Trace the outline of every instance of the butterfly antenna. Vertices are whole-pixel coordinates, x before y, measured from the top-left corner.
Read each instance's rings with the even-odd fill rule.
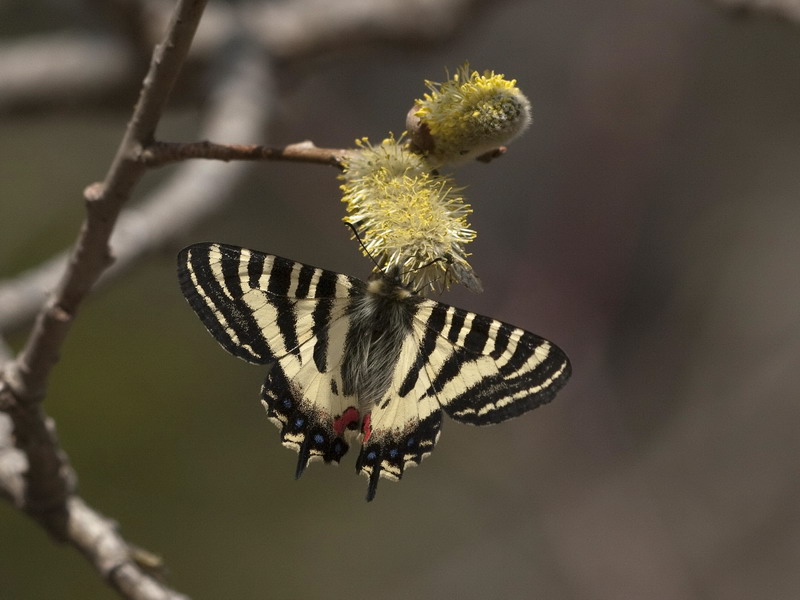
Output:
[[[429,262],[405,272],[408,273],[412,273],[426,268],[438,262],[444,262],[449,265],[453,263],[449,257],[438,257],[429,261]],[[429,285],[437,280],[435,279],[429,283],[424,285],[419,288],[413,291],[418,294]],[[445,272],[441,277],[446,278],[446,269]]]
[[[356,227],[352,223],[345,221],[346,225],[352,230],[354,236],[358,241],[363,250],[364,254],[369,257],[375,266],[377,270],[383,273],[384,271],[377,261],[366,247],[361,238]]]

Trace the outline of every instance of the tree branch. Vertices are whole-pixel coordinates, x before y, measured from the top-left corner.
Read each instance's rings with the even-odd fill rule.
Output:
[[[104,274],[114,276],[136,263],[142,254],[164,244],[198,220],[205,219],[233,196],[237,181],[242,179],[250,165],[243,163],[227,165],[204,162],[181,165],[174,176],[139,206],[126,208],[120,215],[111,240],[116,260],[111,269]],[[269,66],[263,54],[252,45],[242,45],[239,52],[226,55],[230,62],[220,71],[223,75],[211,97],[211,107],[207,116],[204,133],[222,138],[245,139],[254,132],[262,131],[273,97]],[[95,512],[76,496],[69,496],[62,519],[66,525],[66,541],[78,548],[113,587],[129,598],[176,600],[183,597],[148,578],[130,557],[132,550],[116,530],[112,521]],[[24,474],[28,466],[24,453],[16,448],[11,440],[11,420],[0,412],[0,494],[21,508],[25,507]],[[57,268],[58,260],[51,260],[42,277]],[[0,402],[9,395],[0,394]],[[66,265],[66,255],[60,262]]]
[[[124,597],[134,600],[187,600],[187,596],[173,591],[160,582],[148,575],[134,559],[135,551],[117,532],[115,523],[92,509],[80,497],[74,496],[67,501],[68,527],[68,538],[70,543],[85,555],[105,580]]]
[[[147,166],[156,167],[181,160],[201,158],[226,161],[239,160],[278,160],[332,165],[339,167],[343,158],[352,151],[344,149],[319,148],[309,141],[292,144],[282,148],[272,148],[259,145],[219,144],[208,141],[179,143],[155,141],[142,151],[140,158]]]

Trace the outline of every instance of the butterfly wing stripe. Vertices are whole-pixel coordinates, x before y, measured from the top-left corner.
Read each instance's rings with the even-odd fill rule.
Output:
[[[215,279],[221,283],[221,287],[227,297],[232,300],[240,296],[242,292],[238,272],[238,262],[227,260],[226,261],[210,262],[211,270]]]
[[[569,362],[553,354],[541,363],[540,372],[536,373],[536,384],[532,385],[530,377],[521,376],[511,380],[485,380],[482,384],[480,392],[491,400],[482,404],[476,403],[467,395],[454,398],[446,408],[449,415],[460,421],[475,424],[497,423],[516,416],[550,401],[565,383],[572,371]]]
[[[319,301],[312,314],[312,335],[315,340],[312,358],[317,368],[320,372],[327,372],[328,368],[329,323],[333,306],[330,300],[324,299]]]
[[[453,307],[448,307],[452,309],[452,311],[448,311],[448,316],[451,322],[456,315],[463,317],[463,323],[460,329],[457,338],[452,342],[457,346],[463,346],[471,328],[473,319],[478,315],[467,311],[461,311]]]
[[[253,282],[261,282],[265,267],[267,257],[261,253],[245,249],[227,247],[224,257],[221,262],[226,284],[234,298],[242,297],[252,311],[262,333],[270,330],[274,321],[282,338],[282,347],[276,348],[274,344],[270,344],[274,356],[289,352],[299,355],[299,341],[296,329],[296,321],[290,300],[285,296],[298,263],[278,257],[272,257],[267,290],[277,297],[267,298],[261,289],[251,287]],[[243,281],[250,287],[245,293],[242,289]]]
[[[178,255],[179,279],[183,293],[207,328],[222,346],[231,353],[251,362],[260,363],[268,362],[273,358],[269,347],[265,344],[258,325],[251,314],[233,296],[225,281],[224,268],[217,260],[212,262],[209,245],[199,245],[185,249]]]
[[[309,282],[309,293],[321,294],[322,298],[315,307],[311,315],[312,323],[311,331],[316,340],[313,355],[313,360],[321,372],[328,372],[328,353],[327,349],[330,333],[330,324],[334,318],[340,318],[349,308],[349,302],[342,305],[341,314],[333,316],[334,303],[327,298],[344,296],[351,297],[360,293],[363,285],[360,281],[317,268],[316,272]],[[344,343],[346,332],[340,341]]]
[[[243,250],[242,251],[242,257],[244,264],[246,264],[247,284],[250,288],[258,288],[259,286],[260,278],[264,271],[264,263],[265,257],[262,253]],[[244,263],[245,252],[247,252],[247,260]]]
[[[228,324],[226,318],[216,309],[217,304],[214,300],[214,296],[223,296],[224,292],[220,286],[210,286],[211,282],[217,280],[213,278],[203,277],[204,270],[210,270],[210,265],[207,269],[202,263],[194,263],[195,256],[188,253],[184,256],[179,255],[179,280],[183,293],[204,323],[217,336],[227,336],[227,345],[241,346],[241,344],[236,333]],[[222,303],[227,302],[229,298],[223,298]]]
[[[566,381],[570,373],[570,366],[564,355],[558,351],[554,351],[534,366],[529,366],[511,378],[498,375],[485,377],[476,385],[463,393],[453,396],[445,409],[451,417],[461,421],[477,425],[495,423],[514,417],[550,401]],[[487,358],[483,357],[475,362],[486,363]],[[449,390],[444,390],[442,395],[447,395]],[[491,369],[491,365],[483,365]]]
[[[447,306],[442,304],[438,303],[432,307],[417,307],[416,318],[426,322],[427,326],[425,330],[418,333],[420,338],[418,349],[413,363],[407,371],[397,392],[400,397],[406,397],[416,385],[422,369],[429,360],[431,355],[437,346],[437,340],[445,325]]]
[[[297,278],[297,284],[291,295],[298,298],[308,298],[312,279],[321,270],[307,265],[302,265]]]
[[[513,374],[523,367],[532,357],[541,361],[546,357],[550,350],[551,344],[540,338],[532,339],[532,334],[526,334],[521,330],[517,330],[511,334],[508,346],[502,355],[497,359],[497,363],[500,368],[500,375],[507,376]]]
[[[489,331],[492,320],[487,317],[480,315],[474,315],[468,332],[464,339],[463,346],[472,351],[478,353],[482,353],[489,338]]]
[[[268,273],[268,282],[266,290],[270,295],[286,297],[290,288],[292,276],[294,268],[297,263],[280,257],[272,257],[272,264]]]
[[[448,340],[454,343],[458,340],[461,329],[464,326],[466,313],[462,311],[456,312],[455,307],[448,307],[447,309],[449,320],[449,325],[447,336]]]
[[[506,324],[495,321],[498,326],[495,334],[494,335],[494,348],[490,354],[491,357],[496,360],[500,358],[507,348],[512,334],[516,331],[516,329]]]

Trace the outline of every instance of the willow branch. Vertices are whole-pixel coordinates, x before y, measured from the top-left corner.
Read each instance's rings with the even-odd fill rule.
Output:
[[[124,597],[134,600],[187,600],[187,596],[174,591],[149,575],[144,570],[135,560],[137,552],[118,533],[115,523],[92,509],[80,497],[74,496],[67,501],[67,526],[69,542],[85,556],[104,579]]]
[[[156,141],[143,150],[139,160],[148,166],[155,167],[188,159],[207,159],[227,161],[240,160],[275,160],[323,164],[341,167],[341,161],[352,151],[345,149],[319,148],[309,141],[293,144],[280,148],[268,147],[259,145],[219,144],[208,141],[180,143],[176,142],[162,142]]]

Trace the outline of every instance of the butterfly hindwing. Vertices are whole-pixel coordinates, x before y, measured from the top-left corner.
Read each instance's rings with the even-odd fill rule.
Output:
[[[218,342],[231,353],[251,362],[272,364],[261,393],[269,417],[281,430],[282,444],[299,452],[297,476],[301,475],[311,458],[321,458],[327,462],[339,460],[349,448],[344,434],[357,430],[360,418],[355,397],[343,396],[340,371],[343,357],[343,342],[347,327],[346,313],[353,294],[357,294],[364,284],[356,279],[279,257],[223,244],[205,243],[187,247],[178,255],[178,269],[181,288],[189,303]]]
[[[383,399],[375,405],[367,416],[363,428],[362,447],[356,466],[357,470],[369,478],[367,500],[374,498],[379,478],[383,477],[393,480],[399,480],[407,466],[417,466],[433,449],[438,439],[441,426],[442,412],[436,397],[423,393],[430,385],[426,370],[418,368],[425,361],[425,353],[415,332],[412,328],[405,337],[390,385]]]
[[[341,375],[342,347],[347,327],[347,319],[338,314],[330,323],[324,336],[317,336],[301,346],[299,357],[279,359],[270,371],[262,388],[263,401],[269,417],[281,430],[282,445],[299,452],[296,474],[298,478],[312,459],[322,459],[326,462],[338,462],[348,449],[347,437],[353,437],[358,430],[360,418],[356,396],[344,396]],[[326,358],[325,362],[320,360],[322,353]]]

